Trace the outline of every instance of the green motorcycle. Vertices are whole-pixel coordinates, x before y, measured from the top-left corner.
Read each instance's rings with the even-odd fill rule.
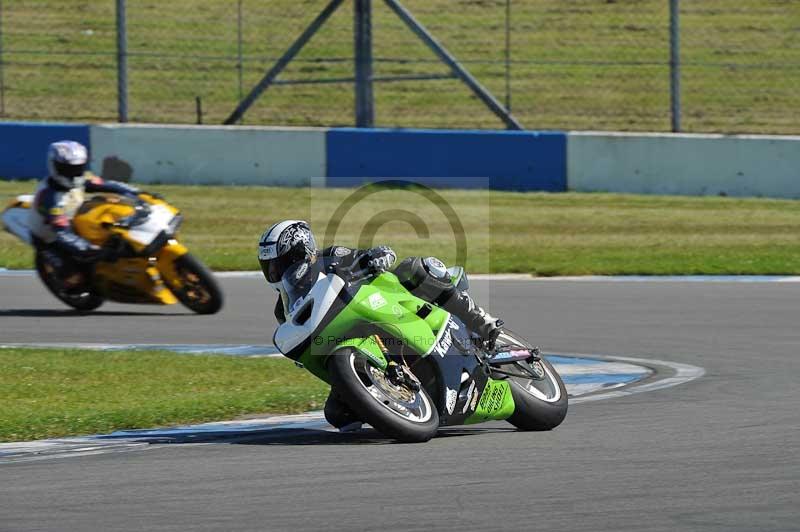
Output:
[[[413,295],[389,272],[378,273],[365,269],[349,270],[345,273],[324,267],[321,260],[314,264],[302,263],[284,273],[282,283],[288,298],[289,314],[274,334],[274,343],[283,354],[335,388],[339,395],[359,418],[387,436],[405,442],[423,442],[433,437],[440,426],[471,424],[492,420],[505,420],[522,430],[540,431],[553,429],[563,421],[568,407],[567,392],[560,376],[536,348],[510,331],[503,331],[492,347],[488,345],[453,315]],[[449,273],[460,290],[468,290],[468,280],[462,268],[450,268]]]

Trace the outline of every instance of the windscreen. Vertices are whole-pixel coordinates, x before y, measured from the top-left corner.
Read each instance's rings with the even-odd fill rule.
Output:
[[[281,281],[288,298],[288,307],[291,313],[294,309],[295,303],[306,296],[317,281],[322,273],[322,260],[314,260],[314,262],[304,261],[298,263],[290,267],[285,271]]]

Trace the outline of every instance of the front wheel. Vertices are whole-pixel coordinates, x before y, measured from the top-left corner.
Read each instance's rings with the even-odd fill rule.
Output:
[[[414,391],[404,385],[393,384],[383,370],[375,367],[353,349],[346,348],[338,351],[331,356],[328,362],[328,368],[332,383],[342,398],[361,420],[367,423],[385,435],[403,442],[426,442],[435,435],[439,425],[439,417],[434,403],[425,390]]]
[[[221,309],[223,302],[222,292],[213,275],[201,262],[190,254],[186,253],[176,259],[171,266],[174,270],[174,276],[164,276],[164,281],[182,304],[197,314],[214,314]]]

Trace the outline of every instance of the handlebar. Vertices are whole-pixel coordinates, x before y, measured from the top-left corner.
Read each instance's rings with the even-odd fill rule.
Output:
[[[362,267],[357,260],[350,266],[345,268],[341,268],[340,272],[347,276],[347,281],[352,282],[357,282],[365,279],[377,273],[371,268],[368,266]]]

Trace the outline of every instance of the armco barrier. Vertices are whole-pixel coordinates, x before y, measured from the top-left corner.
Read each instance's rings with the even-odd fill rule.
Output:
[[[597,191],[648,194],[755,196],[800,198],[800,137],[758,136],[689,135],[591,132],[569,132],[568,137],[568,186],[570,190],[589,192]]]
[[[374,179],[387,178],[408,179],[430,186],[443,186],[457,188],[489,188],[506,190],[566,191],[566,134],[557,132],[456,131],[440,130],[331,129],[327,134],[327,186],[342,187],[356,186]]]
[[[41,178],[47,174],[46,156],[48,145],[53,142],[67,139],[89,144],[89,126],[81,125],[46,123],[32,123],[0,122],[0,177],[19,179]]]
[[[325,129],[224,126],[99,125],[91,128],[93,168],[99,172],[106,167],[106,177],[119,178],[115,173],[129,173],[131,181],[145,183],[157,182],[166,183],[306,186],[325,175]]]

